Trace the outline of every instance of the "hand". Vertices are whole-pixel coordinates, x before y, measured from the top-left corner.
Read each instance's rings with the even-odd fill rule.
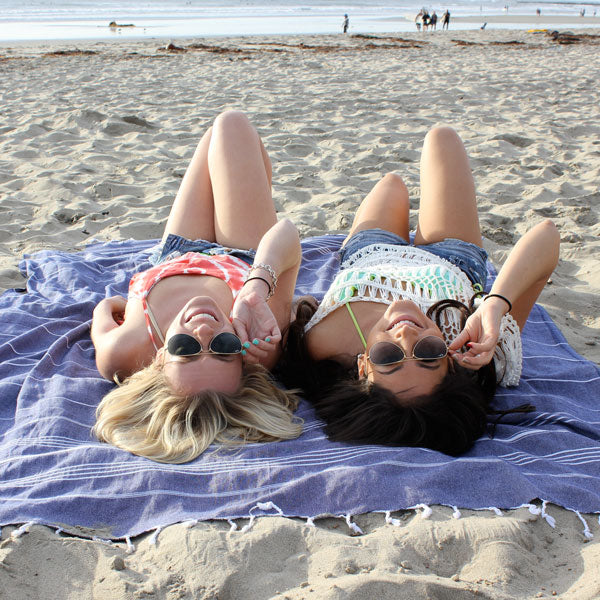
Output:
[[[244,361],[248,363],[260,363],[266,366],[272,366],[275,361],[275,357],[281,337],[281,333],[276,320],[264,297],[254,291],[247,292],[243,289],[236,298],[232,311],[232,323],[235,331],[242,341],[245,350]]]
[[[462,331],[449,346],[449,353],[456,362],[465,368],[476,370],[489,363],[493,358],[498,340],[501,321],[507,306],[490,300],[482,303],[472,315],[468,318]],[[459,352],[464,345],[468,348],[466,352]]]
[[[127,304],[127,300],[120,296],[113,296],[104,299],[98,303],[94,310],[94,317],[103,315],[106,320],[110,321],[111,318],[118,327],[124,322],[125,310]]]

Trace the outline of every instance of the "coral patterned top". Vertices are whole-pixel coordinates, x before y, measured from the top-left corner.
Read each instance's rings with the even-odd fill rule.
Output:
[[[149,293],[158,282],[168,277],[178,275],[202,275],[220,278],[228,285],[232,292],[234,300],[241,289],[250,266],[242,260],[230,255],[214,255],[195,252],[189,252],[144,271],[135,274],[130,281],[129,290],[129,298],[141,299],[148,332],[156,351],[164,344],[164,340],[147,300]],[[155,339],[153,327],[160,339],[160,347]]]

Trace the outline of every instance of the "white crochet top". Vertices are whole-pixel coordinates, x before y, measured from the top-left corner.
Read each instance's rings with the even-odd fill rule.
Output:
[[[397,300],[412,300],[425,314],[431,305],[443,299],[454,299],[468,305],[474,293],[471,282],[464,272],[447,260],[413,246],[400,246],[381,244],[372,244],[356,252],[342,264],[342,268],[326,293],[316,312],[306,326],[306,332],[329,314],[346,303],[365,300],[387,304]],[[520,331],[516,322],[509,314],[502,318],[499,338],[494,358],[498,382],[501,386],[517,385],[520,379],[522,364],[522,351]],[[441,330],[447,344],[451,343],[461,331],[459,310],[449,309],[444,312],[444,321]]]

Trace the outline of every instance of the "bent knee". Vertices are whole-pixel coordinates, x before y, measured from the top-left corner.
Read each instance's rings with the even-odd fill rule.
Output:
[[[217,116],[214,121],[213,127],[214,129],[234,127],[238,127],[251,124],[246,114],[238,110],[226,110]]]
[[[458,142],[462,144],[462,140],[454,128],[444,125],[440,125],[432,128],[425,136],[425,143],[446,144]]]
[[[408,190],[405,183],[401,176],[396,173],[392,172],[388,173],[382,178],[381,183],[394,189],[396,193],[400,195],[404,195],[408,198]]]

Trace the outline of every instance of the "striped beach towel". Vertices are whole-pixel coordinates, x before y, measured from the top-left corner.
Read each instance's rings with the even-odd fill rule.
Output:
[[[213,448],[184,466],[159,464],[98,442],[91,434],[96,406],[112,385],[96,371],[89,331],[94,304],[109,295],[126,295],[131,273],[147,267],[152,241],[128,241],[92,245],[78,253],[42,252],[24,259],[22,267],[28,278],[27,291],[11,290],[0,296],[0,525],[36,522],[109,539],[124,538],[176,522],[213,519],[232,519],[267,514],[313,518],[324,515],[349,515],[373,511],[392,511],[433,504],[467,508],[514,508],[538,499],[581,512],[600,512],[600,370],[574,352],[542,308],[535,306],[524,332],[524,372],[519,388],[498,390],[494,406],[500,410],[528,402],[536,406],[536,412],[508,416],[496,427],[495,436],[484,435],[466,455],[456,458],[421,448],[396,448],[328,442],[309,404],[303,400],[297,413],[305,420],[304,434],[296,440],[250,445],[232,450]],[[342,235],[313,238],[303,241],[303,259],[297,291],[322,297],[339,264],[337,252]]]

